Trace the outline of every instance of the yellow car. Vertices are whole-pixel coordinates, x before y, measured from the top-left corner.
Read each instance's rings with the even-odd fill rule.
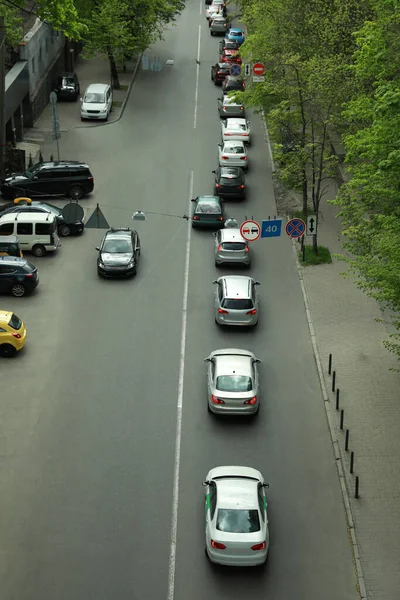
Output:
[[[24,324],[20,318],[10,311],[0,311],[0,356],[7,358],[13,357],[16,353],[22,349],[25,344],[27,332]]]

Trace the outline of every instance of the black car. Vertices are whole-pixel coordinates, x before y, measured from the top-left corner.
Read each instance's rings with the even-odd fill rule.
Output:
[[[229,75],[225,78],[225,79],[222,84],[222,88],[223,94],[228,94],[228,92],[233,91],[244,91],[245,87],[244,79],[233,77]]]
[[[228,76],[230,72],[231,64],[223,63],[217,63],[211,67],[211,80],[214,81],[215,85],[222,85],[225,80]]]
[[[23,258],[8,256],[0,256],[0,293],[10,293],[16,297],[21,297],[28,293],[31,293],[37,286],[39,282],[39,277],[37,269],[32,263]]]
[[[235,41],[224,38],[219,44],[219,49],[220,55],[222,55],[225,49],[230,50],[238,50],[239,48],[239,44]]]
[[[213,171],[215,175],[215,182],[214,186],[215,194],[223,198],[235,198],[244,200],[246,197],[245,177],[243,171],[240,167],[221,167]]]
[[[213,196],[209,195],[203,195],[191,200],[194,204],[194,209],[192,215],[192,228],[210,228],[215,230],[223,228],[226,219],[221,197],[218,195]]]
[[[137,231],[126,228],[115,229],[111,228],[105,235],[100,246],[95,249],[99,251],[97,262],[97,267],[98,275],[104,277],[124,277],[136,275],[137,271],[137,267],[140,255],[140,241]]]
[[[93,191],[94,185],[94,179],[92,174],[88,165],[84,163],[76,161],[55,161],[51,162],[42,162],[36,164],[22,173],[13,173],[4,180],[1,181],[0,189],[3,197],[16,198],[20,196],[39,197],[49,197],[53,196],[68,197],[77,200]]]
[[[57,79],[54,86],[54,91],[56,92],[58,100],[72,100],[77,101],[80,96],[80,87],[77,75],[72,72],[67,72],[61,74]]]
[[[24,212],[42,212],[54,214],[56,218],[59,237],[64,237],[72,235],[77,235],[82,233],[84,229],[84,223],[80,220],[73,222],[75,223],[66,222],[62,214],[62,210],[54,205],[45,202],[33,201],[29,204],[15,205],[15,204],[0,206],[0,217],[6,214]]]

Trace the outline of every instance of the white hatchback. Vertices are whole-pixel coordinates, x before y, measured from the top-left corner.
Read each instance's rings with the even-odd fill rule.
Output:
[[[248,162],[248,155],[246,147],[243,141],[225,141],[224,143],[218,145],[219,151],[219,167],[227,167],[232,166],[241,167],[245,171],[247,171],[249,167]]]
[[[206,553],[211,562],[229,566],[257,566],[265,563],[267,559],[269,550],[269,537],[267,505],[265,490],[269,485],[265,483],[262,474],[257,470],[249,467],[237,466],[221,466],[210,470],[203,484],[205,488],[205,523]]]
[[[242,141],[250,146],[251,140],[251,122],[245,119],[241,118],[227,118],[226,121],[221,121],[222,135],[222,141]]]

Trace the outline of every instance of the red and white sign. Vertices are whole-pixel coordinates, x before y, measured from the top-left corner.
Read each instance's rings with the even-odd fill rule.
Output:
[[[241,224],[240,229],[240,233],[243,238],[247,241],[251,242],[255,241],[259,239],[261,235],[261,227],[259,223],[255,221],[251,220],[247,220]]]
[[[254,75],[259,76],[260,76],[264,75],[265,69],[264,65],[261,63],[255,63],[253,66],[253,71]]]

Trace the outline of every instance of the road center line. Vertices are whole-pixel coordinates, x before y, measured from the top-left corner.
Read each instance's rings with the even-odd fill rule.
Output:
[[[202,14],[202,12],[203,0],[200,0],[200,6],[199,10],[201,16]]]
[[[197,65],[196,74],[195,99],[194,106],[194,115],[193,128],[196,129],[197,125],[198,98],[199,88],[199,82],[200,60],[201,37],[201,24],[199,25],[198,36],[197,54],[196,61]]]
[[[184,281],[183,296],[182,315],[181,336],[179,370],[177,403],[175,449],[173,483],[172,508],[171,527],[170,546],[168,580],[168,589],[167,600],[174,600],[176,564],[177,538],[180,473],[182,424],[183,400],[184,378],[186,346],[187,318],[189,273],[190,257],[191,227],[191,220],[187,220],[187,232],[185,254]],[[189,177],[189,181],[188,216],[191,212],[191,199],[193,196],[193,185],[194,173],[191,169]]]

